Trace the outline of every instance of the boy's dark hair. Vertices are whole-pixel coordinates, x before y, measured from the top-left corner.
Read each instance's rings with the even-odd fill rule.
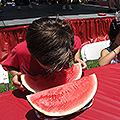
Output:
[[[74,36],[72,31],[67,23],[59,19],[51,18],[42,18],[37,20],[36,20],[30,25],[29,25],[26,36],[27,46],[29,50],[33,57],[35,57],[39,62],[45,66],[49,66],[51,68],[55,69],[64,65],[68,62],[69,59],[73,57],[72,52],[73,52]]]
[[[120,21],[116,21],[116,19],[115,19],[111,22],[109,32],[108,34],[111,42],[113,43],[114,41],[114,37],[115,39],[118,34],[120,30]]]

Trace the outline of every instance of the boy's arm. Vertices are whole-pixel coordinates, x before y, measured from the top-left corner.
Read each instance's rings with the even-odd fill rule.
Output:
[[[87,68],[87,64],[82,60],[80,58],[80,49],[78,49],[74,57],[74,62],[81,63],[83,71],[84,70]]]

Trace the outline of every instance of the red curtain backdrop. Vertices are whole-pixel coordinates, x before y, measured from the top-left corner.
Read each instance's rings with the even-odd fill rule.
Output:
[[[77,19],[64,19],[64,21],[65,21],[69,24],[73,31],[75,35],[79,36],[81,40],[81,41],[83,47],[85,44],[107,40],[109,39],[108,34],[109,29],[111,21],[115,18],[113,17],[104,17],[102,18],[95,18]],[[17,44],[25,40],[26,33],[28,25],[27,26],[15,27],[10,28],[0,29],[0,63],[4,61],[10,53],[11,49]]]
[[[102,18],[95,18],[79,19],[75,19],[71,20],[70,18],[70,20],[68,19],[64,21],[68,22],[74,33],[76,35],[80,37],[82,45],[83,47],[85,44],[94,43],[92,42],[97,42],[107,40],[109,39],[108,34],[109,29],[111,21],[115,18],[113,17],[106,17]]]
[[[25,40],[26,33],[28,25],[26,26],[17,27],[9,28],[1,29],[0,32],[0,62],[4,61],[10,53],[11,49],[17,44],[24,40]]]

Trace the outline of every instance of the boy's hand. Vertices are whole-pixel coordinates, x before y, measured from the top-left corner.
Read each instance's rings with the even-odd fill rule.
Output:
[[[87,68],[87,64],[82,60],[80,59],[76,59],[76,61],[74,62],[81,63],[83,71],[84,70]]]
[[[21,83],[20,80],[20,76],[23,74],[21,72],[17,72],[19,73],[15,75],[12,80],[12,85],[19,89],[24,90],[24,88]]]

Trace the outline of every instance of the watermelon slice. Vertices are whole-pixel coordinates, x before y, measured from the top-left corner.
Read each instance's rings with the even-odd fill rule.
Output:
[[[76,63],[72,65],[73,66],[67,69],[62,70],[61,72],[56,72],[52,74],[47,74],[46,76],[40,75],[32,76],[28,74],[25,74],[21,75],[21,79],[22,83],[25,87],[26,88],[30,91],[35,93],[36,92],[47,89],[53,87],[64,84],[68,82],[70,82],[74,80],[76,80],[80,78],[82,74],[82,68],[80,63]]]
[[[41,113],[48,116],[63,116],[71,114],[81,109],[91,101],[91,100],[94,96],[96,92],[97,88],[97,78],[95,74],[93,74],[91,75],[82,77],[82,78],[62,85],[45,90],[29,95],[26,96],[29,102],[33,107],[34,108]]]

